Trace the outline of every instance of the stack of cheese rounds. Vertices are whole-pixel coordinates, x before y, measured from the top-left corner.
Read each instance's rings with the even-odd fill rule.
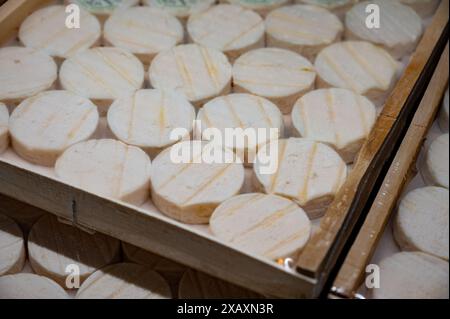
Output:
[[[242,6],[244,8],[253,10],[257,12],[262,16],[264,17],[272,10],[282,6],[283,5],[287,4],[292,0],[261,0],[257,1],[253,0],[220,0],[221,3],[228,3]]]
[[[1,242],[0,251],[0,276],[8,274],[13,274],[21,271],[25,263],[26,253],[24,240],[22,231],[18,225],[11,219],[0,213],[0,244]],[[0,293],[1,295],[1,288]]]
[[[300,3],[312,5],[316,6],[321,7],[328,10],[337,15],[340,19],[344,18],[345,14],[353,5],[359,1],[360,0],[305,0],[295,0],[296,3]]]
[[[439,5],[440,1],[441,0],[400,0],[400,2],[413,8],[421,17],[425,18],[431,16],[436,10]]]
[[[7,108],[5,104],[1,103],[0,104],[0,154],[4,151],[5,151],[8,146],[9,142],[9,131],[8,127],[9,117],[9,113]]]
[[[428,149],[426,153],[425,160],[421,168],[421,172],[424,179],[428,184],[433,185],[449,188],[449,133],[440,136],[435,139],[431,144]]]
[[[19,274],[9,275],[0,277],[0,299],[68,299],[69,297],[63,288],[53,281],[45,277],[33,274],[25,273],[21,273]]]
[[[148,6],[162,9],[175,16],[179,18],[182,22],[186,22],[190,15],[199,13],[206,10],[215,3],[215,0],[191,0],[187,1],[183,0],[173,0],[169,1],[153,0],[143,0],[143,3]]]

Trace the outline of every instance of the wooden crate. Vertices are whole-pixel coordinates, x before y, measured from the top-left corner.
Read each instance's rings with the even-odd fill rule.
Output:
[[[448,0],[444,0],[424,35],[403,75],[395,87],[360,154],[346,182],[327,211],[318,228],[301,254],[295,270],[288,270],[274,262],[238,250],[221,242],[208,233],[170,219],[149,210],[92,194],[65,184],[28,166],[23,166],[0,160],[0,193],[69,220],[75,225],[101,232],[226,280],[270,296],[299,298],[304,297],[317,297],[321,292],[328,277],[374,186],[374,182],[380,174],[382,165],[389,156],[407,124],[404,119],[417,108],[416,100],[421,94],[435,63],[435,55],[440,49],[441,38],[448,21]],[[14,37],[21,22],[31,12],[49,1],[35,0],[10,0],[0,8],[0,44]]]

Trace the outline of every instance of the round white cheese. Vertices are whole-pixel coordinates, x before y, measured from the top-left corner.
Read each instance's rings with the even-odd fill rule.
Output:
[[[146,5],[162,9],[175,16],[183,20],[187,19],[190,15],[198,13],[203,11],[207,9],[216,2],[214,0],[143,0],[144,5]]]
[[[76,265],[79,270],[81,284],[87,277],[98,269],[114,262],[119,258],[120,250],[120,242],[114,238],[98,233],[92,235],[85,232],[76,227],[61,223],[52,215],[45,215],[34,224],[29,234],[28,241],[28,251],[30,263],[35,273],[51,278],[66,289],[70,289],[67,284],[66,280],[70,282],[69,274],[66,270],[72,265]]]
[[[57,65],[51,57],[44,53],[31,48],[17,47],[5,47],[0,49],[0,101],[16,103],[26,98],[51,88],[57,78]]]
[[[184,32],[183,27],[179,21],[168,13],[161,10],[147,7],[135,7],[118,12],[113,15],[105,22],[103,35],[105,42],[110,45],[124,49],[134,54],[145,64],[149,64],[156,54],[162,51],[168,50],[183,41],[184,37]]]
[[[431,186],[417,189],[410,192],[402,199],[399,205],[398,212],[394,224],[394,235],[397,242],[403,250],[412,251],[422,251],[447,260],[449,259],[449,190],[444,188]]]
[[[249,93],[264,97],[270,100],[277,105],[283,114],[290,113],[296,100],[304,94],[314,88],[314,83],[316,76],[315,70],[310,62],[305,58],[300,55],[288,50],[276,48],[264,48],[251,51],[244,54],[235,61],[233,68],[233,74],[234,88],[235,92]]]
[[[0,215],[0,276],[8,274],[13,274],[21,271],[24,265],[26,257],[26,253],[22,230],[20,228],[13,220],[1,214]]]
[[[69,297],[67,293],[55,282],[45,277],[28,273],[21,273],[19,274],[0,276],[0,299],[68,299]]]
[[[5,104],[1,103],[0,104],[0,154],[4,151],[5,151],[8,146],[9,142],[9,131],[8,127],[9,119],[9,113],[7,108]]]
[[[438,122],[440,127],[443,132],[448,132],[449,130],[449,90],[448,88],[445,94],[440,112],[438,118]]]
[[[421,17],[426,18],[432,15],[436,10],[440,3],[440,0],[400,0],[400,2],[413,8]]]
[[[110,107],[107,115],[108,125],[115,136],[124,143],[140,147],[152,157],[156,156],[162,149],[174,144],[182,139],[188,139],[193,129],[193,122],[195,119],[195,109],[182,95],[172,91],[166,91],[154,89],[137,90],[133,95],[116,100]],[[174,130],[181,128],[185,129],[185,135],[177,139],[171,139],[171,134]]]
[[[428,184],[433,185],[449,188],[449,133],[440,136],[435,139],[431,144],[429,148],[426,153],[426,157],[421,171],[423,177]]]
[[[235,285],[203,273],[190,269],[182,276],[179,286],[178,293],[178,299],[256,299],[261,298],[261,296],[244,288]]]
[[[104,114],[113,100],[131,94],[142,87],[144,82],[144,69],[142,63],[132,54],[120,48],[108,47],[103,47],[86,50],[64,61],[60,69],[59,79],[63,88],[90,99],[98,106],[101,114]]]
[[[369,41],[373,43],[381,46],[391,53],[392,56],[399,59],[413,52],[422,34],[422,20],[413,9],[403,5],[396,1],[375,0],[362,2],[354,6],[351,10],[347,12],[345,20],[346,26],[346,38],[349,39]],[[370,28],[367,26],[368,14],[365,10],[370,3],[379,6],[380,16],[379,28]]]
[[[356,3],[360,0],[295,0],[295,3],[300,3],[312,5],[316,6],[321,7],[330,11],[335,14],[341,19],[345,18],[345,13]]]
[[[152,167],[152,198],[155,205],[165,214],[182,222],[195,224],[208,223],[211,214],[218,205],[229,198],[239,193],[244,183],[244,166],[236,160],[234,154],[231,150],[223,148],[216,144],[198,141],[186,141],[178,143],[162,152],[154,159]]]
[[[200,107],[210,99],[220,95],[227,94],[231,88],[231,84],[232,68],[226,56],[221,52],[217,50],[200,46],[195,44],[179,45],[170,51],[162,52],[155,57],[149,69],[149,78],[152,86],[157,89],[174,90],[183,94],[196,106]]]
[[[345,162],[349,163],[353,162],[362,145],[370,133],[377,117],[376,113],[376,109],[373,103],[365,97],[346,89],[329,88],[331,89],[321,89],[310,92],[306,94],[296,102],[292,114],[292,122],[297,135],[331,145],[341,156]]]
[[[334,87],[350,89],[359,94],[365,95],[373,100],[377,100],[382,96],[386,94],[393,85],[400,64],[395,60],[383,49],[368,42],[347,41],[330,45],[321,51],[318,55],[315,62],[315,67],[318,74],[318,79],[317,83],[318,87]]]
[[[53,166],[58,156],[67,148],[74,144],[88,139],[93,135],[98,125],[99,117],[96,107],[92,102],[85,98],[74,94],[70,92],[61,90],[62,91],[46,91],[25,100],[12,112],[9,122],[9,128],[11,137],[12,145],[16,153],[28,161],[37,164],[47,166]]]
[[[251,10],[245,9],[239,6],[223,4],[223,5],[214,6],[204,12],[192,15],[188,21],[187,28],[190,39],[194,42],[200,45],[216,49],[225,53],[232,62],[243,53],[252,49],[264,47],[265,43],[265,29],[263,20],[259,15]]]
[[[222,138],[220,142],[227,147],[234,150],[245,163],[253,163],[253,160],[256,155],[257,149],[269,141],[278,139],[283,136],[284,129],[283,116],[277,107],[273,103],[266,99],[254,95],[246,94],[231,94],[226,96],[218,97],[205,104],[198,114],[197,120],[200,121],[202,131],[204,132],[209,129],[219,130]],[[243,133],[247,133],[249,137],[253,137],[255,141],[243,140],[238,143],[235,138],[227,138],[225,134],[230,134],[230,129],[241,128]]]
[[[304,247],[310,237],[311,229],[311,223],[306,214],[296,203],[280,196],[251,193],[234,197],[224,202],[214,211],[210,221],[210,229],[213,234],[226,243],[244,251],[250,253],[274,260],[295,255]]]
[[[293,5],[281,7],[269,13],[265,21],[267,32],[267,46],[272,47],[279,47],[292,50],[313,61],[316,55],[326,46],[332,43],[340,40],[344,28],[339,18],[325,9],[319,7],[308,5]]]
[[[449,299],[449,267],[448,262],[436,257],[420,252],[400,252],[384,259],[380,264],[380,287],[372,290],[374,299]]]
[[[71,27],[68,23],[74,23],[68,17],[68,13],[66,13],[66,7],[61,5],[53,5],[37,10],[27,17],[21,25],[19,31],[19,39],[25,46],[37,49],[42,50],[52,56],[59,58],[67,58],[87,49],[97,43],[101,36],[101,29],[100,24],[96,17],[84,10],[80,10],[80,25]]]
[[[264,17],[271,11],[283,5],[287,4],[292,1],[290,0],[236,0],[220,0],[219,3],[228,3],[242,6],[244,8],[253,10],[257,12]]]
[[[321,217],[346,179],[347,173],[347,167],[345,163],[338,154],[332,148],[327,145],[303,138],[290,138],[285,140],[274,141],[262,147],[258,154],[254,167],[254,182],[257,189],[269,194],[274,194],[286,197],[298,203],[307,213],[310,218]],[[263,174],[261,160],[261,152],[270,153],[274,151],[279,155],[275,172],[271,174]]]
[[[93,0],[95,1],[89,0],[64,0],[68,3],[71,3],[79,5],[82,8],[98,16],[103,19],[112,14],[118,11],[124,10],[134,6],[138,5],[140,1],[138,0]]]
[[[93,273],[83,284],[78,291],[76,297],[78,299],[168,299],[172,297],[169,286],[165,280],[158,274],[150,268],[140,265],[129,263],[119,263],[104,268]]]
[[[57,177],[70,184],[95,194],[120,200],[136,205],[140,205],[148,199],[150,187],[150,179],[151,163],[147,154],[137,147],[127,145],[119,141],[108,139],[102,139],[98,140],[92,140],[74,145],[65,151],[58,159],[55,165],[55,172]]]

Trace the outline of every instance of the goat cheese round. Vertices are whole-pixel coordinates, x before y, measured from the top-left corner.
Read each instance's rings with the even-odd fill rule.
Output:
[[[175,16],[183,20],[187,19],[190,15],[198,13],[203,11],[207,9],[212,6],[215,2],[215,0],[143,0],[143,4],[153,7],[162,9]]]
[[[5,104],[1,103],[0,104],[0,154],[4,151],[5,151],[8,146],[9,142],[9,128],[8,130],[9,122],[9,113],[7,108]]]
[[[300,3],[312,5],[320,7],[328,10],[337,15],[342,21],[345,16],[345,13],[356,3],[360,0],[295,0],[295,3]]]
[[[26,257],[26,250],[22,231],[18,225],[11,219],[1,214],[0,215],[0,244],[1,242],[0,251],[0,277],[9,274],[13,274],[21,271],[24,265]]]
[[[449,133],[442,135],[438,137],[432,142],[427,151],[424,163],[421,171],[423,176],[425,180],[428,184],[433,185],[449,188]]]
[[[66,2],[76,4],[82,8],[97,16],[102,20],[103,20],[110,15],[119,11],[127,9],[134,6],[138,5],[140,1],[138,0],[96,0],[94,1],[90,0],[66,0]]]
[[[45,277],[33,274],[25,273],[20,273],[18,274],[2,276],[0,278],[0,299],[68,299],[69,297],[65,290],[53,281]]]

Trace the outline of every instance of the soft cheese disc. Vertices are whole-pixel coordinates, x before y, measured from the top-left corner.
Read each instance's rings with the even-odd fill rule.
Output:
[[[346,24],[346,35],[347,39],[352,39],[368,41],[382,46],[396,58],[400,58],[414,51],[422,33],[422,20],[413,9],[403,5],[396,1],[374,0],[362,2],[354,6],[351,10],[347,12],[345,20]],[[380,28],[367,28],[367,18],[368,14],[365,10],[370,3],[379,6],[380,14]]]
[[[7,108],[5,104],[1,103],[0,104],[0,153],[2,153],[8,147],[9,141],[9,131],[8,127],[9,117],[9,113]]]
[[[68,275],[66,268],[70,265],[77,265],[79,269],[80,281],[81,283],[91,274],[98,269],[114,262],[119,257],[120,249],[120,242],[114,238],[98,233],[92,235],[77,228],[59,222],[56,217],[49,215],[45,215],[34,224],[30,232],[28,240],[28,248],[29,258],[32,268],[36,273],[50,278],[54,280],[66,289],[66,279]]]
[[[354,158],[371,131],[376,119],[376,109],[373,103],[365,97],[346,89],[341,89],[331,88],[329,89],[321,89],[310,92],[306,94],[296,102],[292,114],[292,119],[293,125],[298,135],[302,137],[308,138],[331,145],[341,156],[348,163],[353,162]]]
[[[55,282],[45,277],[33,274],[25,273],[21,273],[19,274],[9,275],[0,277],[0,299],[68,299],[69,297],[67,293]]]
[[[143,86],[144,80],[144,69],[142,63],[132,54],[120,48],[108,47],[88,49],[64,61],[60,70],[60,81],[63,88],[85,97],[93,100],[99,107],[109,106],[112,100],[129,95]]]
[[[104,268],[93,273],[83,284],[78,291],[76,298],[79,299],[168,299],[172,297],[169,285],[162,277],[150,268],[140,265],[129,263],[119,263]]]
[[[150,184],[150,173],[151,163],[147,154],[137,147],[127,145],[119,141],[108,139],[102,139],[98,140],[90,140],[86,142],[76,144],[65,151],[58,159],[55,166],[56,175],[65,182],[80,188],[102,196],[113,198],[125,201],[136,205],[140,205],[148,199]]]
[[[426,153],[425,161],[421,171],[424,178],[427,183],[433,185],[449,188],[449,133],[440,136],[435,139],[431,144],[429,148]]]
[[[16,273],[21,271],[24,265],[26,253],[22,230],[19,227],[13,220],[1,214],[0,215],[0,276]]]
[[[183,19],[187,18],[191,15],[205,10],[215,3],[215,0],[143,0],[143,4],[153,7],[159,8],[165,10],[171,14]]]
[[[320,217],[331,202],[345,180],[347,175],[347,167],[345,163],[338,154],[330,147],[324,144],[316,142],[312,140],[303,138],[291,138],[283,140],[274,141],[261,148],[260,152],[267,152],[266,148],[275,148],[274,143],[278,143],[278,159],[276,171],[272,174],[262,174],[259,152],[253,168],[255,186],[265,193],[274,194],[286,197],[298,203],[308,214],[312,218]]]
[[[339,40],[344,29],[343,25],[337,16],[331,13],[327,10],[316,6],[306,5],[293,5],[281,7],[269,13],[265,21],[267,32],[267,46],[272,47],[279,47],[292,50],[302,55],[312,61],[320,50],[326,46]]]
[[[58,156],[67,148],[76,143],[86,140],[91,137],[97,128],[99,117],[96,107],[90,100],[67,91],[46,91],[25,100],[12,112],[9,122],[9,128],[13,147],[17,154],[29,161],[40,165],[53,166]]]
[[[296,203],[280,196],[251,193],[233,197],[220,205],[211,216],[210,225],[211,232],[220,239],[244,251],[265,257],[274,260],[295,255],[302,249],[310,237],[311,229],[311,223],[306,214]]]
[[[345,14],[353,5],[359,1],[360,0],[295,0],[295,3],[300,3],[314,5],[320,7],[321,7],[330,11],[337,15],[340,19],[344,18]]]
[[[330,45],[321,51],[318,55],[315,62],[315,67],[318,74],[318,87],[334,87],[350,89],[357,93],[367,96],[372,99],[378,98],[386,93],[391,87],[393,83],[400,64],[392,58],[385,50],[368,42],[350,41],[346,41]]]
[[[264,33],[265,29],[263,20],[258,14],[251,10],[245,9],[239,6],[223,4],[223,5],[214,6],[202,13],[192,15],[189,19],[187,26],[188,33],[192,41],[201,45],[219,50],[225,53],[232,62],[243,53],[249,50],[257,48],[264,47]]]
[[[397,242],[403,250],[414,251],[422,251],[444,259],[448,260],[449,256],[449,190],[444,188],[431,186],[431,187],[418,188],[410,192],[401,200],[394,225],[394,234]]]
[[[73,3],[78,5],[84,9],[96,15],[101,16],[108,16],[118,11],[124,10],[131,7],[135,6],[139,4],[139,0],[94,0],[96,1],[88,0],[66,0],[66,2]]]
[[[178,298],[181,299],[255,299],[262,297],[256,293],[255,293],[243,288],[219,279],[208,275],[204,273],[190,269],[185,272],[180,282],[178,292]]]
[[[449,89],[447,89],[447,90],[444,97],[441,109],[439,114],[438,121],[440,127],[443,132],[448,132],[449,130]]]
[[[189,139],[189,135],[192,131],[195,118],[195,109],[186,99],[183,95],[172,91],[166,91],[154,89],[137,90],[133,95],[116,100],[109,109],[107,118],[109,127],[115,136],[126,144],[134,145],[140,147],[153,157],[163,149],[177,142],[181,139]],[[171,134],[174,130],[180,128],[185,129],[186,134],[177,140],[171,139]]]
[[[195,224],[208,223],[210,216],[215,208],[222,202],[240,192],[244,182],[244,168],[242,164],[234,161],[235,155],[231,150],[222,148],[216,144],[198,141],[186,141],[178,143],[162,152],[154,159],[152,167],[152,198],[156,206],[165,214],[182,222]],[[187,158],[180,158],[183,154],[187,154]],[[218,156],[217,160],[211,157]]]
[[[53,59],[45,53],[37,51],[35,49],[20,47],[5,47],[0,49],[0,101],[4,101],[19,102],[23,99],[30,97],[40,92],[51,88],[57,78],[57,66]]]
[[[242,6],[242,7],[253,10],[257,12],[264,17],[265,16],[271,11],[274,9],[286,4],[290,2],[292,0],[236,0],[220,0],[221,3],[228,3]]]
[[[227,147],[235,150],[242,160],[244,158],[246,163],[252,163],[258,148],[271,140],[277,139],[283,136],[284,126],[283,121],[283,117],[277,106],[268,100],[254,95],[237,93],[229,95],[218,97],[205,104],[203,108],[199,111],[197,119],[201,122],[202,130],[211,129],[218,129],[221,133],[222,138],[222,143]],[[235,139],[231,140],[227,140],[225,136],[228,130],[240,127],[243,131],[248,130],[250,135],[254,133],[256,140],[251,144],[245,141],[238,146]]]
[[[380,288],[372,289],[374,299],[449,299],[449,264],[441,259],[421,252],[400,252],[384,259],[380,264]]]
[[[24,20],[19,29],[19,39],[25,46],[45,51],[49,55],[60,58],[67,58],[92,46],[98,41],[101,35],[101,29],[100,24],[96,17],[84,10],[80,10],[80,23],[79,28],[71,28],[67,27],[66,22],[68,15],[66,12],[66,7],[61,5],[45,7],[34,12]]]
[[[233,68],[233,74],[234,88],[235,92],[241,92],[255,94],[267,98],[277,105],[283,114],[290,113],[295,102],[300,96],[314,88],[314,83],[316,75],[315,71],[311,63],[305,58],[300,55],[288,50],[276,48],[263,48],[250,51],[244,54],[235,61]]]
[[[425,18],[431,16],[436,10],[440,3],[440,0],[400,0],[400,2],[413,8],[421,17]]]
[[[173,90],[182,93],[196,106],[201,106],[210,99],[223,94],[227,94],[231,88],[231,82],[232,68],[226,56],[221,52],[217,50],[200,46],[195,44],[179,45],[167,52],[162,52],[155,57],[149,69],[149,76],[151,84],[154,88],[160,89]]]
[[[126,50],[138,56],[143,63],[149,64],[156,54],[162,51],[168,50],[183,41],[184,35],[183,27],[179,21],[168,13],[161,10],[147,7],[134,7],[129,9],[118,12],[113,15],[106,21],[103,34],[106,42],[112,45]]]

